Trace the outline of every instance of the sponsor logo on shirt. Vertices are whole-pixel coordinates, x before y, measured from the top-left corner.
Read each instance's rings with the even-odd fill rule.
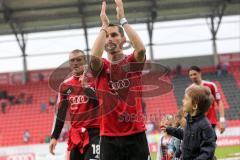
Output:
[[[76,105],[88,103],[89,99],[86,95],[76,95],[74,96],[69,96],[69,100],[71,104],[72,105]]]
[[[130,81],[127,79],[122,79],[124,80],[120,80],[115,82],[111,81],[109,82],[111,89],[116,90],[114,91],[122,89],[127,88],[130,86]]]

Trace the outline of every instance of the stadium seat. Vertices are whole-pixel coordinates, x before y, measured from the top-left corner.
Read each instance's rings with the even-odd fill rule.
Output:
[[[0,113],[0,146],[26,145],[23,141],[23,134],[25,130],[28,130],[31,136],[30,141],[26,144],[30,144],[43,143],[46,135],[50,135],[53,120],[54,116],[54,107],[48,106],[46,112],[41,112],[40,104],[43,102],[48,105],[49,97],[54,96],[55,97],[57,93],[50,89],[47,82],[32,82],[25,85],[0,85],[1,90],[7,90],[9,94],[13,95],[17,95],[21,92],[29,93],[33,95],[33,104],[21,104],[7,107],[7,114]],[[240,96],[240,71],[235,69],[236,70],[231,70],[227,76],[223,76],[217,77],[215,73],[215,67],[210,67],[203,70],[203,75],[204,79],[209,80],[215,82],[218,87],[223,100],[224,105],[226,109],[226,117],[228,121],[228,126],[237,126],[239,123],[239,118],[240,110],[239,112]],[[166,77],[161,78],[170,83],[174,86],[173,90],[160,96],[149,98],[143,98],[146,104],[146,108],[148,119],[146,120],[151,120],[151,118],[155,118],[159,122],[164,114],[175,114],[179,108],[182,104],[182,100],[184,93],[185,88],[191,83],[188,78],[184,71],[185,75]]]

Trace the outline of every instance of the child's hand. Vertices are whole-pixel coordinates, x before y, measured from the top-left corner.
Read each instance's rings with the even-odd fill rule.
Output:
[[[165,132],[167,127],[167,126],[163,124],[163,125],[160,126],[160,130]]]

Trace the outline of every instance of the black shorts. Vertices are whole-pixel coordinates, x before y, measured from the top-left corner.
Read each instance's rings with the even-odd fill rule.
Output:
[[[91,128],[93,129],[87,129],[89,133],[89,144],[86,148],[83,154],[80,153],[78,148],[77,147],[70,152],[70,160],[99,160],[100,154],[100,147],[99,143],[100,137],[100,130],[95,128]]]
[[[100,155],[101,160],[151,160],[149,151],[148,144],[145,132],[141,132],[143,133],[140,133],[128,136],[116,137],[105,136],[101,136],[100,141],[100,146],[101,150]]]

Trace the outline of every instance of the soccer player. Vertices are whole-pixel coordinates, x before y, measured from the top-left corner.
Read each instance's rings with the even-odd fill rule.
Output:
[[[54,151],[57,144],[57,140],[59,137],[62,129],[64,125],[64,120],[70,120],[71,126],[69,133],[68,144],[68,151],[70,151],[70,160],[93,160],[98,159],[100,153],[99,138],[100,140],[99,120],[96,113],[90,111],[98,112],[93,108],[97,108],[98,104],[95,93],[95,83],[93,78],[87,77],[86,68],[85,70],[86,59],[83,51],[79,50],[73,50],[69,55],[69,64],[72,71],[72,76],[64,81],[60,86],[60,90],[58,96],[58,110],[55,122],[54,130],[53,130],[49,147],[50,153],[54,155]]]
[[[99,107],[102,113],[100,123],[100,146],[101,150],[100,157],[103,160],[149,160],[150,158],[149,150],[145,132],[145,125],[143,120],[135,118],[138,117],[143,117],[142,104],[141,98],[135,98],[141,94],[139,90],[130,93],[130,87],[133,83],[137,84],[141,84],[141,73],[137,72],[128,72],[128,65],[133,62],[144,64],[145,60],[145,48],[139,36],[133,28],[128,23],[125,17],[123,4],[122,0],[115,0],[116,5],[117,17],[121,25],[109,24],[109,20],[106,14],[106,2],[102,1],[102,7],[100,17],[102,24],[102,28],[95,41],[92,50],[92,54],[90,66],[94,73],[98,73],[96,88],[99,101],[103,100],[103,107]],[[123,45],[126,41],[126,38],[124,34],[124,29],[134,48],[134,52],[129,55],[125,55],[123,52]],[[104,101],[105,94],[99,93],[99,91],[106,91],[106,93],[111,93],[113,96],[118,97],[117,102],[113,109],[108,112],[105,111],[112,107],[112,104],[116,102],[113,97]],[[104,50],[107,52],[108,60],[101,58]]]
[[[211,92],[214,97],[214,101],[217,103],[213,103],[211,107],[209,109],[207,113],[206,112],[207,117],[212,125],[213,128],[215,129],[217,122],[217,118],[215,108],[215,104],[217,104],[217,108],[219,109],[220,117],[220,123],[219,125],[220,133],[223,133],[225,130],[225,125],[224,108],[223,103],[221,99],[220,93],[219,93],[215,83],[203,80],[202,81],[201,70],[198,66],[191,66],[188,71],[189,75],[189,77],[193,83],[191,86],[194,85],[200,85],[208,87],[211,91]]]

